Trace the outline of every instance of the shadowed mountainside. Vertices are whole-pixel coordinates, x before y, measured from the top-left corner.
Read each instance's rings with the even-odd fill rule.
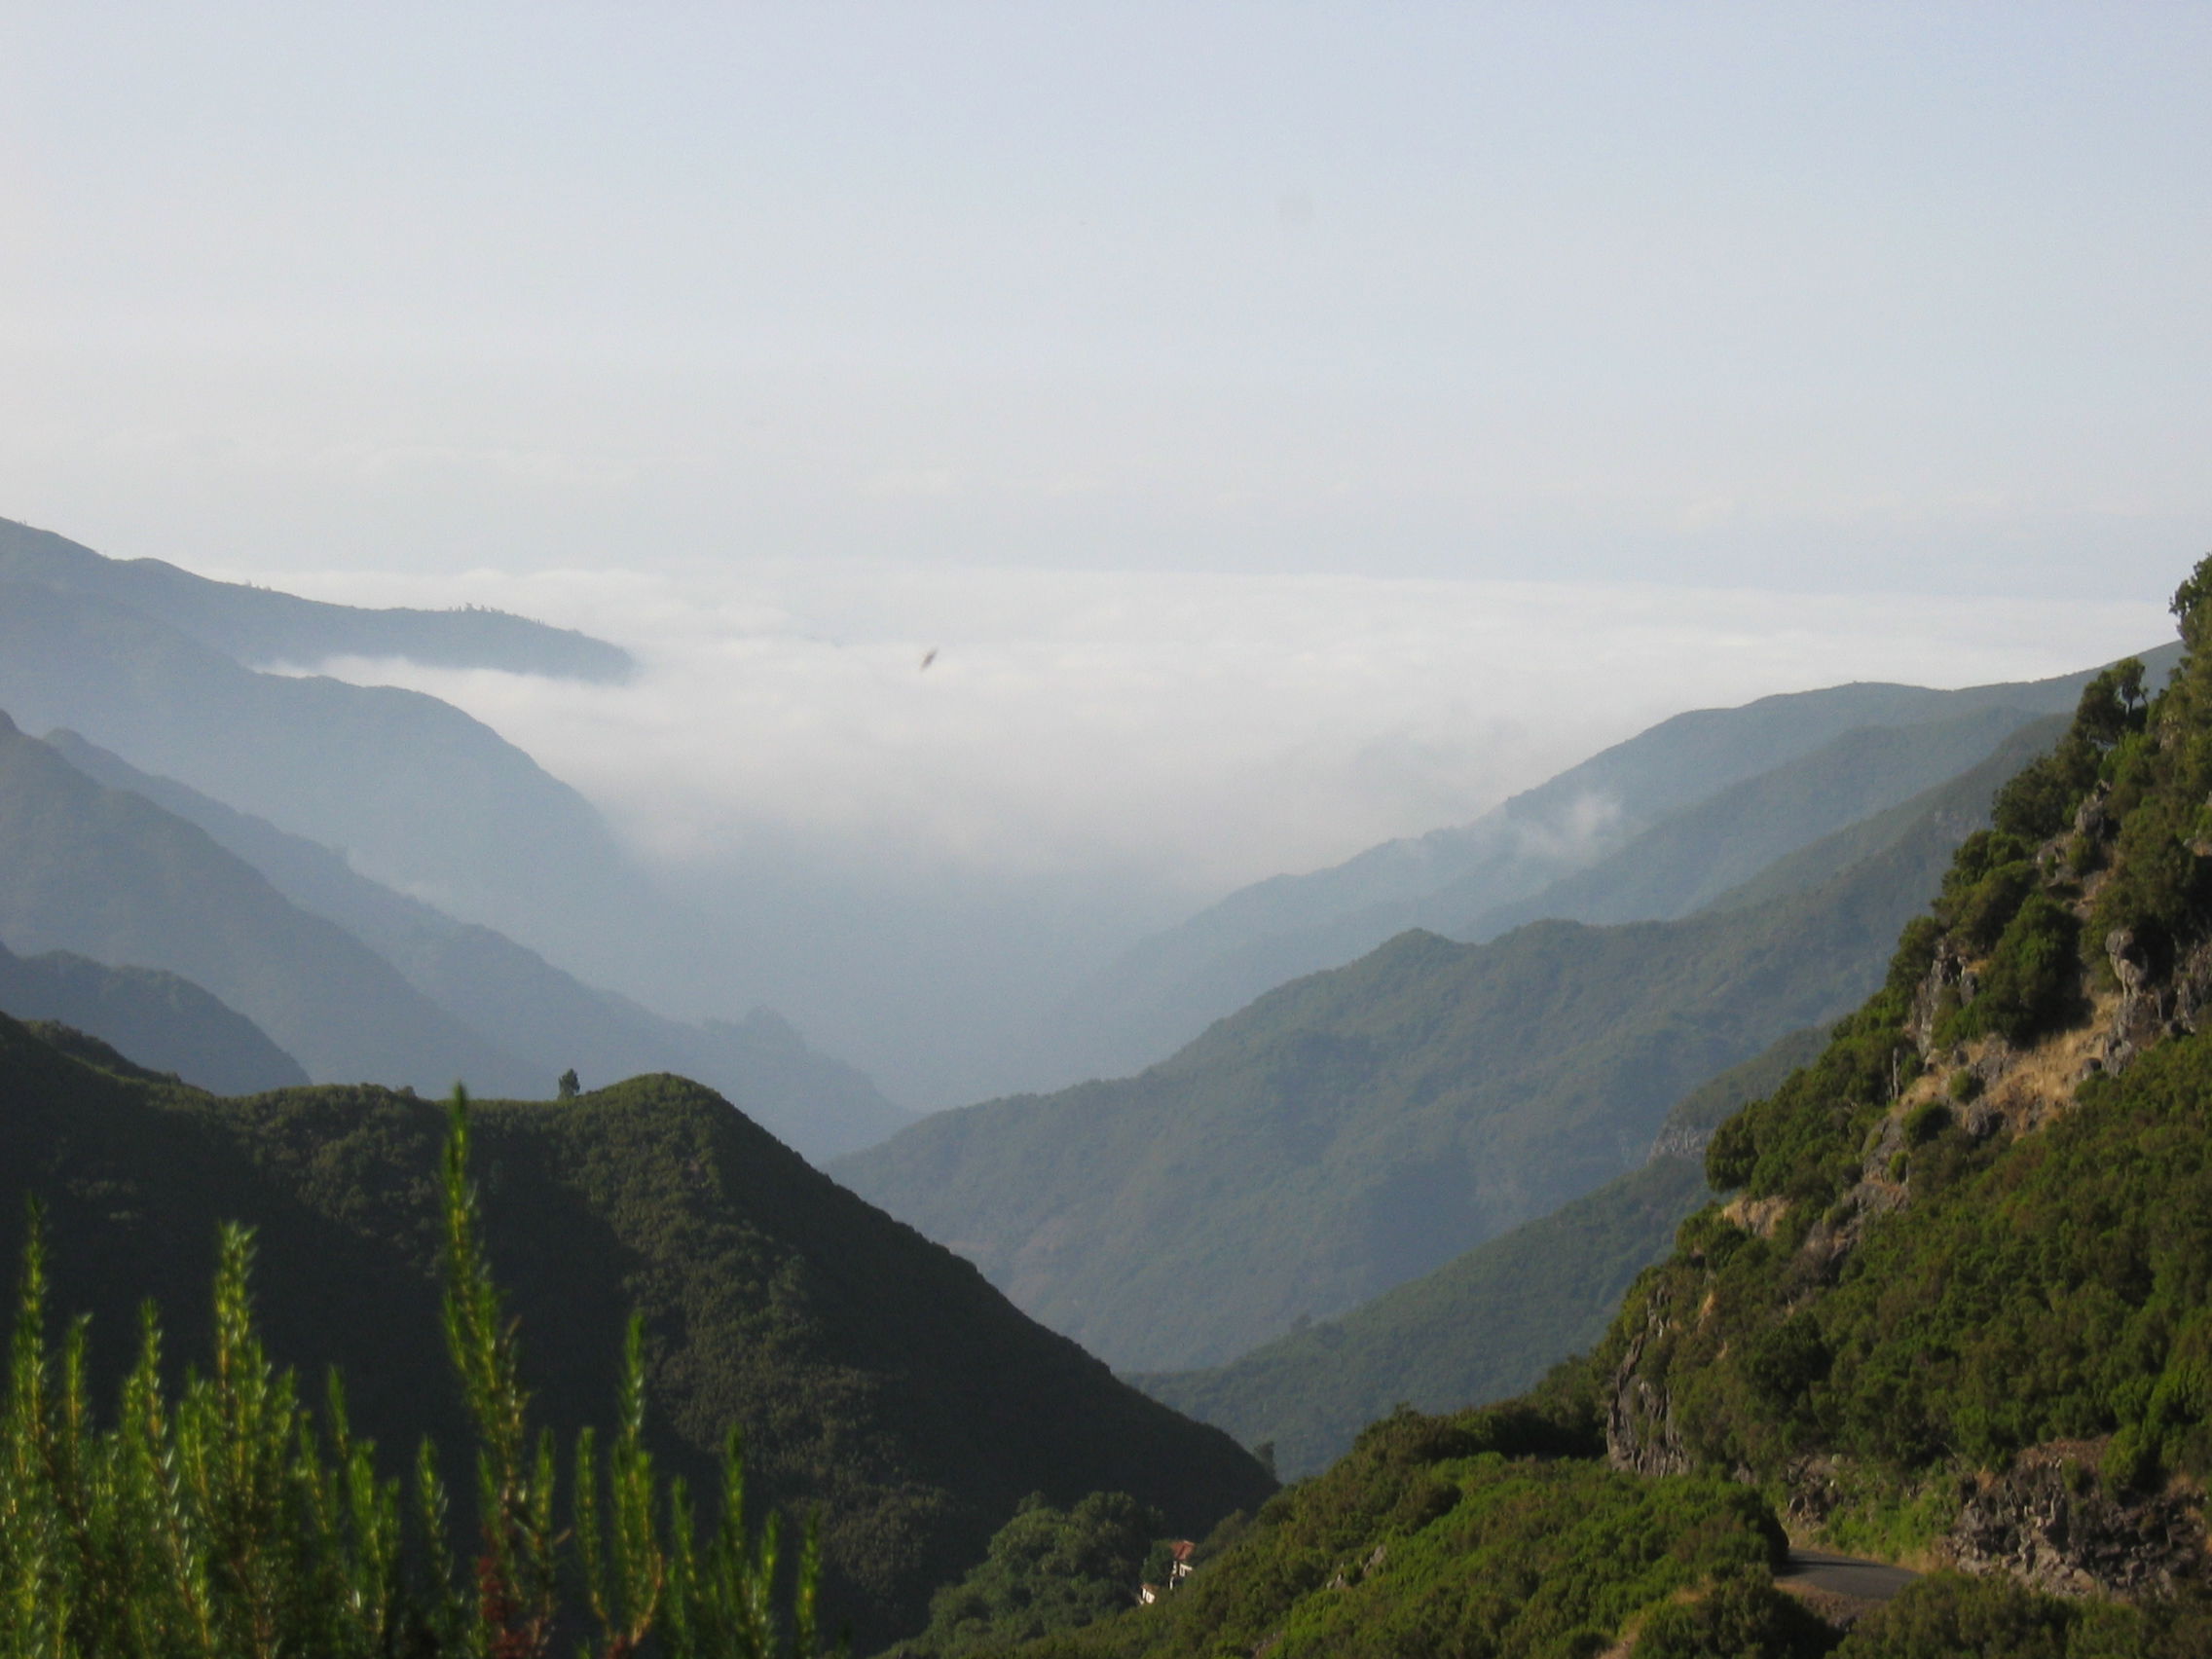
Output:
[[[969,1266],[836,1187],[709,1090],[663,1075],[555,1104],[479,1103],[473,1128],[490,1252],[523,1325],[525,1374],[542,1419],[569,1434],[612,1409],[624,1321],[633,1308],[644,1315],[654,1451],[697,1490],[710,1491],[724,1430],[742,1424],[756,1493],[795,1512],[822,1505],[832,1620],[851,1618],[865,1649],[922,1624],[929,1591],[969,1565],[1028,1492],[1068,1503],[1096,1489],[1128,1491],[1191,1533],[1265,1497],[1272,1483],[1235,1443],[1119,1383],[1102,1364],[1020,1315]],[[46,1200],[58,1312],[91,1312],[93,1397],[107,1401],[133,1353],[139,1301],[160,1300],[179,1360],[204,1365],[209,1338],[205,1294],[219,1220],[243,1219],[258,1228],[257,1316],[279,1361],[345,1372],[356,1427],[377,1437],[395,1472],[424,1432],[454,1448],[465,1439],[439,1321],[437,1170],[447,1109],[382,1089],[319,1088],[227,1101],[72,1058],[12,1019],[0,1021],[0,1213],[21,1216],[27,1192]],[[20,1234],[0,1234],[0,1270],[13,1281]],[[466,1491],[466,1474],[449,1451],[445,1478]]]
[[[571,963],[624,957],[651,902],[592,806],[486,726],[435,698],[410,691],[255,672],[173,627],[103,599],[0,579],[0,703],[27,729],[70,728],[146,767],[346,853],[366,871]]]
[[[815,1162],[873,1144],[914,1122],[911,1114],[886,1100],[866,1074],[814,1051],[794,1028],[767,1010],[756,1011],[744,1020],[685,1024],[664,1018],[621,996],[583,983],[492,929],[463,922],[361,875],[334,851],[225,805],[181,784],[143,771],[65,729],[45,740],[76,768],[109,788],[130,791],[195,826],[261,873],[298,907],[337,923],[392,964],[417,991],[506,1050],[536,1064],[539,1092],[569,1067],[593,1084],[651,1071],[673,1071],[697,1078],[731,1098],[746,1114]]]
[[[18,951],[69,950],[104,963],[138,965],[183,976],[251,1020],[314,1077],[326,1081],[373,1081],[441,1091],[459,1078],[492,1091],[548,1093],[552,1081],[432,1005],[382,958],[336,925],[295,907],[258,873],[195,828],[132,793],[103,788],[0,715],[0,936]]]

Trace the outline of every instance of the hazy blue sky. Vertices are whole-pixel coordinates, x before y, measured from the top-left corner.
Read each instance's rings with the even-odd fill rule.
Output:
[[[119,552],[255,569],[506,569],[825,556],[1115,570],[1286,571],[2159,597],[2212,537],[2212,8],[2201,5],[0,5],[0,508]]]

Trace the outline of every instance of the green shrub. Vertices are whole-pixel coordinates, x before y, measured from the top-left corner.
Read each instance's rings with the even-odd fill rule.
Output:
[[[2162,1476],[2157,1437],[2139,1424],[2129,1423],[2121,1426],[2113,1436],[2100,1462],[2099,1475],[2106,1490],[2113,1494],[2153,1492],[2160,1485]]]
[[[1930,1101],[1915,1107],[1905,1118],[1902,1125],[1904,1137],[1909,1146],[1922,1146],[1939,1136],[1950,1124],[1953,1117],[1944,1103]]]
[[[1836,1652],[1836,1659],[2068,1659],[2069,1641],[2080,1616],[2070,1604],[2026,1589],[2007,1577],[1977,1578],[1940,1572],[1922,1579],[1861,1618]]]
[[[616,1433],[603,1464],[589,1431],[578,1439],[567,1527],[556,1523],[556,1451],[549,1433],[531,1434],[515,1327],[488,1269],[468,1162],[466,1099],[458,1093],[445,1165],[447,1336],[479,1440],[472,1539],[456,1554],[445,1489],[427,1441],[416,1460],[411,1493],[378,1470],[374,1446],[351,1438],[343,1389],[334,1374],[320,1422],[301,1402],[293,1376],[269,1361],[250,1315],[251,1233],[226,1226],[216,1273],[213,1369],[166,1382],[160,1324],[149,1309],[114,1427],[96,1427],[85,1392],[86,1324],[71,1325],[56,1356],[47,1345],[45,1254],[37,1211],[26,1249],[0,1441],[0,1652],[107,1656],[200,1653],[269,1659],[279,1653],[348,1656],[494,1654],[523,1659],[550,1652],[558,1627],[597,1633],[590,1651],[628,1655],[649,1637],[666,1656],[814,1654],[816,1554],[811,1534],[798,1566],[787,1634],[775,1604],[779,1574],[776,1522],[756,1538],[745,1528],[742,1461],[734,1439],[726,1450],[719,1529],[700,1538],[687,1495],[659,1478],[644,1446],[643,1331],[634,1320],[625,1348]]]
[[[1995,1033],[2015,1044],[2024,1044],[2076,1016],[2080,1004],[2079,923],[2069,908],[2038,892],[2021,903],[2000,935],[1983,972],[1978,995],[1944,1022],[1936,1035],[1940,1043]]]
[[[1745,1376],[1754,1391],[1772,1407],[1786,1410],[1798,1402],[1829,1372],[1832,1356],[1814,1317],[1802,1310],[1756,1336],[1744,1362]]]
[[[1170,1572],[1161,1516],[1124,1493],[1093,1493],[1066,1511],[1050,1505],[1039,1493],[1031,1495],[990,1542],[985,1560],[934,1597],[926,1633],[897,1651],[923,1659],[983,1653],[1058,1632],[1076,1629],[1127,1607],[1140,1580],[1165,1586]]]
[[[1763,1575],[1742,1574],[1725,1577],[1693,1602],[1664,1604],[1647,1618],[1631,1651],[1631,1659],[1818,1659],[1833,1650],[1841,1636],[1792,1597],[1776,1589]]]

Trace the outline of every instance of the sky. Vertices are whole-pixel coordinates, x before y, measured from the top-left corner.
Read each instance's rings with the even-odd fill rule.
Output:
[[[0,4],[0,512],[131,556],[366,603],[493,602],[622,640],[648,667],[626,693],[343,664],[450,694],[593,794],[649,858],[691,866],[781,849],[833,888],[1086,889],[1087,937],[1108,942],[1247,880],[1456,821],[1677,709],[1862,677],[1951,683],[2067,671],[2164,637],[2163,597],[2212,539],[2212,10],[2199,5],[1004,4]]]
[[[2211,385],[2212,13],[2197,5],[55,5],[10,0],[0,80],[0,502],[112,550],[280,568],[528,569],[695,558],[864,556],[993,566],[1638,580],[1770,588],[2159,594],[2212,534],[2204,472]]]

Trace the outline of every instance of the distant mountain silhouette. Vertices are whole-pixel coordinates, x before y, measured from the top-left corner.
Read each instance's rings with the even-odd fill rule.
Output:
[[[114,560],[51,532],[0,518],[0,580],[30,582],[118,603],[163,622],[247,665],[286,663],[307,667],[337,655],[405,658],[428,665],[483,668],[591,681],[622,681],[635,673],[636,663],[625,649],[588,636],[492,609],[364,608],[315,601],[250,585],[212,580],[156,559]]]
[[[0,937],[20,952],[65,949],[108,964],[149,967],[185,977],[250,1019],[319,1081],[382,1082],[442,1091],[459,1078],[491,1093],[549,1093],[552,1080],[431,1004],[382,958],[336,925],[294,906],[264,878],[199,830],[135,794],[103,788],[0,714]]]
[[[1272,1444],[1278,1473],[1293,1479],[1316,1472],[1346,1453],[1361,1428],[1406,1402],[1421,1412],[1445,1412],[1505,1399],[1535,1384],[1551,1367],[1603,1338],[1635,1275],[1667,1255],[1677,1224],[1711,1198],[1700,1157],[1704,1139],[1717,1123],[1819,1054],[1826,1034],[1817,1026],[1788,1035],[1759,1055],[1701,1086],[1671,1110],[1649,1160],[1614,1180],[1332,1320],[1315,1321],[1213,1370],[1139,1376],[1131,1380],[1175,1409],[1227,1429],[1247,1445]]]
[[[587,971],[652,950],[639,940],[653,901],[594,808],[519,750],[458,709],[419,692],[256,672],[169,624],[106,599],[37,584],[0,580],[0,702],[26,730],[66,726],[143,766],[326,845],[341,848],[360,869]]]
[[[174,974],[139,967],[113,967],[61,950],[19,958],[0,943],[0,1011],[23,1021],[55,1021],[100,1040],[135,1063],[219,1093],[245,1094],[309,1083],[308,1074],[252,1022],[193,982]]]
[[[649,1071],[678,1071],[717,1088],[782,1140],[816,1161],[875,1143],[914,1121],[911,1114],[886,1100],[865,1074],[814,1051],[792,1025],[763,1009],[741,1020],[687,1024],[661,1017],[623,997],[583,983],[494,930],[456,919],[357,873],[340,854],[166,778],[147,773],[70,731],[59,730],[45,740],[82,772],[110,788],[131,791],[196,826],[261,873],[300,908],[337,923],[392,964],[418,991],[472,1028],[537,1065],[543,1093],[558,1073],[572,1067],[595,1086]]]

